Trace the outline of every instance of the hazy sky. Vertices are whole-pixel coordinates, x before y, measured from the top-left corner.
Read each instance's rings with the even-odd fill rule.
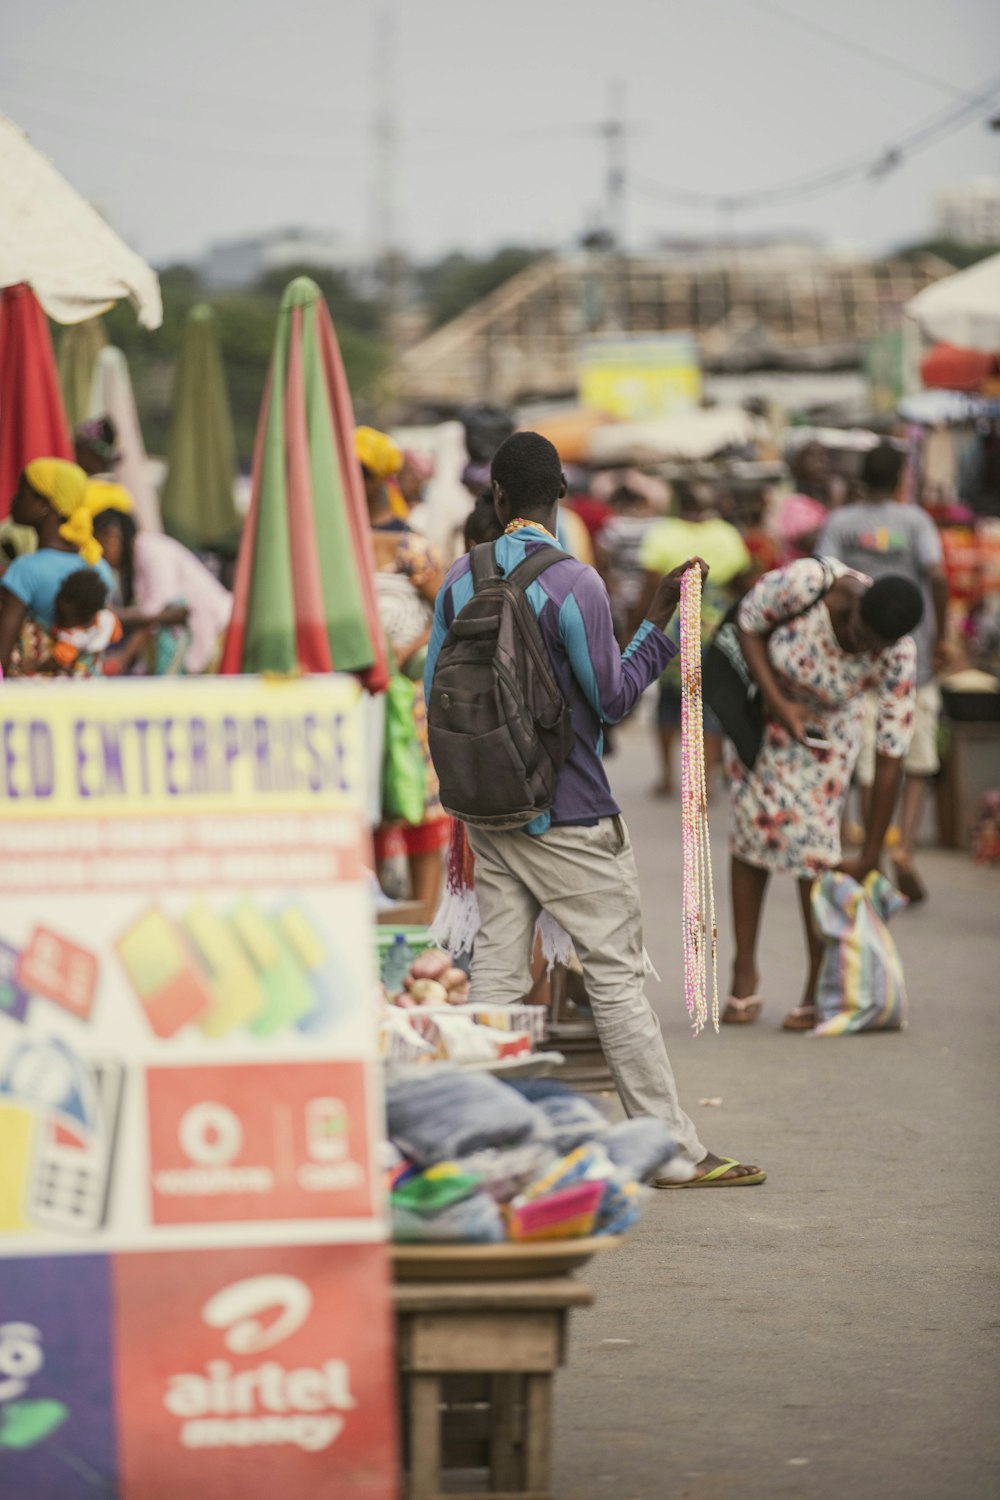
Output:
[[[0,48],[0,107],[13,118],[138,249],[157,262],[196,255],[209,241],[290,223],[340,229],[354,241],[368,240],[373,221],[373,129],[382,16],[395,9],[396,218],[399,241],[415,256],[511,241],[564,245],[601,212],[606,149],[595,128],[606,112],[608,80],[623,79],[629,120],[627,237],[637,248],[659,236],[778,229],[810,230],[839,241],[885,247],[927,230],[935,190],[985,174],[1000,177],[1000,132],[985,129],[989,108],[876,183],[864,181],[818,196],[733,214],[654,201],[647,184],[716,195],[763,189],[880,151],[1000,76],[1000,4],[993,0],[648,0],[290,0],[6,0]],[[889,55],[899,70],[856,55],[807,29],[807,24],[832,29],[851,43]]]

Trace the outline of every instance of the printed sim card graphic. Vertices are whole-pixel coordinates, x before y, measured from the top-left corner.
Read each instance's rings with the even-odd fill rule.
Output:
[[[25,1021],[30,1003],[30,994],[19,981],[18,976],[21,955],[18,949],[0,938],[0,1015],[19,1022]]]
[[[93,1232],[106,1222],[123,1086],[123,1068],[117,1061],[84,1061],[63,1042],[54,1038],[28,1038],[12,1049],[0,1073],[0,1109],[9,1124],[21,1126],[5,1132],[5,1139],[14,1146],[13,1155],[5,1150],[0,1195],[0,1228],[34,1227],[69,1232]]]
[[[89,1020],[94,1002],[99,970],[97,957],[85,948],[49,928],[38,926],[21,955],[17,977],[18,982],[26,991],[40,995],[62,1007],[81,1020]]]
[[[149,907],[115,943],[118,956],[153,1032],[163,1038],[172,1036],[184,1026],[209,1014],[215,1005],[215,996],[210,984],[201,971],[194,955],[175,926],[159,908]]]

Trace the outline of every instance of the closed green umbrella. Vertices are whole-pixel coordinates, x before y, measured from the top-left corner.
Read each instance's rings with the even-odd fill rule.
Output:
[[[251,505],[237,560],[233,614],[221,665],[223,673],[306,670],[311,672],[350,671],[359,674],[369,691],[382,691],[387,681],[386,649],[375,600],[373,551],[361,472],[355,453],[353,409],[334,329],[320,291],[312,280],[302,276],[289,285],[282,300],[271,367],[258,424]]]
[[[220,352],[215,314],[207,304],[197,304],[188,314],[176,377],[167,457],[168,472],[160,503],[164,530],[190,548],[235,552],[242,525],[233,497],[236,462],[232,421]]]
[[[101,317],[97,317],[68,326],[62,334],[59,344],[57,366],[67,420],[71,432],[90,415],[89,404],[92,379],[97,358],[107,341]]]

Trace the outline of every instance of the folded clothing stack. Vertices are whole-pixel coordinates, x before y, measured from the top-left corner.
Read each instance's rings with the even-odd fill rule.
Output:
[[[387,1172],[394,1237],[399,1242],[448,1242],[487,1243],[507,1239],[519,1241],[621,1233],[639,1218],[643,1181],[668,1162],[676,1149],[666,1124],[656,1119],[633,1119],[612,1126],[590,1100],[548,1080],[512,1087],[490,1075],[438,1069],[426,1076],[393,1081],[387,1089],[388,1132],[393,1149]]]

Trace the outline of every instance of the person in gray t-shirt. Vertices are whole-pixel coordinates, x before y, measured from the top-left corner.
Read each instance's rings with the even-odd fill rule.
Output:
[[[915,902],[927,894],[913,866],[913,853],[930,775],[937,769],[936,751],[927,749],[928,742],[936,739],[939,700],[933,678],[943,659],[948,591],[940,536],[931,518],[917,505],[902,503],[895,498],[906,461],[903,452],[884,441],[866,455],[862,475],[868,496],[864,501],[845,506],[831,513],[819,542],[819,553],[837,558],[850,567],[875,579],[886,574],[904,575],[922,588],[925,604],[923,620],[913,633],[917,649],[918,722],[916,726],[913,755],[907,764],[901,803],[900,840],[894,859],[897,884]]]

